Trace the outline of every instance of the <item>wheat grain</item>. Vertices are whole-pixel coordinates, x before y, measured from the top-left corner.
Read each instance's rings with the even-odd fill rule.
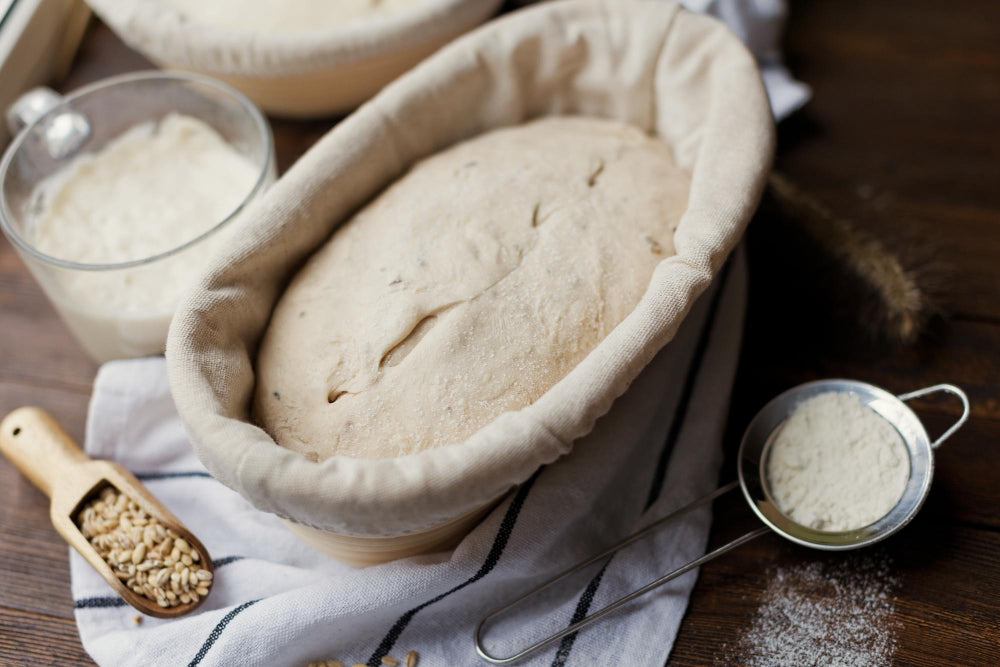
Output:
[[[161,524],[158,518],[149,514],[130,498],[112,487],[106,487],[99,497],[86,505],[77,515],[77,525],[98,554],[108,563],[117,578],[135,593],[151,600],[163,608],[196,602],[207,595],[213,579],[212,573],[204,569],[194,569],[194,562],[202,562],[201,554],[174,530]]]

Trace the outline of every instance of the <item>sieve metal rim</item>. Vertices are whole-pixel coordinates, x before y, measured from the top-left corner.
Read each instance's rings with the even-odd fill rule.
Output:
[[[789,389],[771,400],[758,412],[745,430],[738,454],[738,475],[741,489],[749,506],[764,523],[782,537],[800,545],[821,550],[838,551],[864,547],[885,539],[902,529],[913,519],[923,504],[930,490],[934,467],[933,447],[923,423],[902,398],[872,384],[855,380],[837,378],[808,382]],[[888,422],[900,435],[908,452],[910,469],[906,485],[898,502],[888,513],[869,525],[848,531],[820,531],[795,522],[778,509],[769,494],[763,468],[770,445],[781,426],[802,401],[829,392],[850,393]]]

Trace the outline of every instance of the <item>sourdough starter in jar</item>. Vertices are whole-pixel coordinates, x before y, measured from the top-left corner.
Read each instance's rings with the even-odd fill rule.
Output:
[[[46,284],[68,326],[96,361],[162,352],[169,323],[180,296],[230,234],[231,224],[167,257],[156,258],[197,239],[233,214],[253,191],[260,170],[204,122],[189,116],[170,114],[159,121],[136,125],[95,153],[82,155],[36,187],[29,208],[29,240],[40,252],[60,260],[96,266],[138,261],[139,266],[93,270],[59,270],[35,277]]]

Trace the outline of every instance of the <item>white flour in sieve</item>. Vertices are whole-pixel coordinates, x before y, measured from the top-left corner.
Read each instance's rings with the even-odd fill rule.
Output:
[[[735,645],[724,646],[715,664],[739,664],[748,667],[805,667],[809,666],[868,667],[890,667],[896,646],[896,624],[893,618],[895,592],[900,582],[894,577],[891,559],[881,551],[850,557],[839,555],[833,559],[767,571],[768,586],[751,624]]]
[[[843,531],[857,529],[872,523],[888,513],[900,499],[907,483],[910,471],[908,452],[900,435],[890,423],[862,403],[857,395],[844,392],[830,392],[815,396],[802,402],[782,425],[769,449],[766,473],[770,495],[780,511],[799,524],[823,531]]]

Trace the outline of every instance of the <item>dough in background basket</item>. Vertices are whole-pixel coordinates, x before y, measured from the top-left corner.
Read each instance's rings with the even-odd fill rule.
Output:
[[[255,416],[277,442],[315,461],[339,454],[362,458],[387,458],[461,442],[503,412],[526,407],[567,374],[633,309],[647,287],[656,264],[674,253],[673,233],[686,205],[690,179],[674,162],[667,144],[621,122],[577,117],[552,117],[478,136],[420,162],[336,232],[297,275],[277,305],[258,355]]]
[[[86,0],[93,9],[123,41],[162,67],[193,71],[223,80],[243,92],[267,113],[293,117],[318,117],[352,110],[437,49],[488,19],[500,8],[501,0],[272,0]]]
[[[349,22],[392,13],[417,5],[427,0],[209,0],[158,0],[180,11],[181,15],[191,22],[233,29],[264,32],[271,31],[306,31],[338,26]]]

